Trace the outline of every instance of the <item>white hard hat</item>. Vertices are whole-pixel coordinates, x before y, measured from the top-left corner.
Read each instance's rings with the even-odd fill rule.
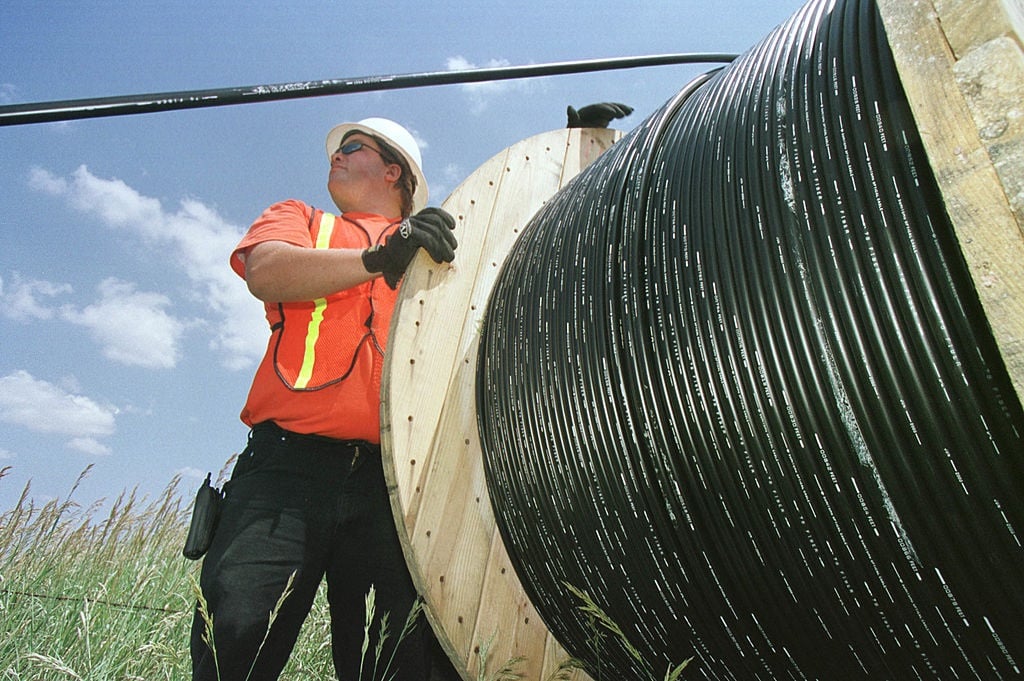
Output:
[[[419,147],[411,133],[401,125],[389,119],[371,116],[356,123],[344,123],[333,128],[328,134],[326,140],[326,148],[329,159],[337,151],[343,139],[351,132],[359,132],[381,138],[402,155],[416,179],[416,187],[413,198],[413,214],[426,206],[428,198],[428,187],[422,171],[422,161]]]

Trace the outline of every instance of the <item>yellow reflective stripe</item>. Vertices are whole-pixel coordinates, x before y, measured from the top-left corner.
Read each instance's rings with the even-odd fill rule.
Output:
[[[335,216],[325,212],[321,217],[315,249],[325,249],[329,248],[332,234],[335,222]]]
[[[315,306],[308,325],[303,360],[300,370],[295,382],[295,389],[304,389],[308,384],[312,376],[316,358],[316,346],[327,303],[326,298],[319,298],[314,301]],[[317,249],[328,249],[335,222],[335,216],[325,211],[322,215],[315,245]]]
[[[326,299],[320,298],[315,301],[315,307],[310,320],[305,341],[305,347],[302,365],[295,382],[295,389],[305,389],[311,379],[316,357],[315,347],[319,336],[319,329],[323,319],[323,314],[327,304]]]

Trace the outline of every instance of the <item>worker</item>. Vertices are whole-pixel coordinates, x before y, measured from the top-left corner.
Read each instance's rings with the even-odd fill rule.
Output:
[[[400,544],[388,496],[380,452],[380,384],[390,320],[403,274],[420,248],[439,264],[452,262],[456,245],[453,217],[441,209],[426,206],[428,195],[418,144],[405,127],[383,117],[335,126],[326,137],[330,167],[327,184],[337,215],[291,200],[273,204],[255,221],[232,254],[230,264],[264,306],[271,333],[266,352],[257,370],[240,417],[252,430],[224,488],[219,518],[203,563],[200,582],[202,595],[193,623],[191,645],[194,681],[265,681],[279,678],[322,581],[326,576],[333,660],[338,678],[347,681],[388,678],[398,681],[427,681],[432,632],[422,616],[403,638],[400,631],[417,598]],[[382,650],[376,650],[384,612],[388,627]],[[374,622],[367,624],[367,596],[374,598]],[[364,655],[364,633],[371,637]]]

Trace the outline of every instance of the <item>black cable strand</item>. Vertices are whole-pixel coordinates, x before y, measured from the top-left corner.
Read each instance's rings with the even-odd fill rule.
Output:
[[[741,307],[737,293],[745,290],[748,273],[755,271],[744,260],[757,250],[746,245],[741,235],[716,230],[707,232],[705,278],[713,283],[713,307],[704,314],[712,316],[711,346],[716,375],[709,374],[702,380],[721,387],[722,394],[718,401],[722,417],[739,435],[739,445],[726,448],[718,464],[723,478],[721,490],[733,486],[742,493],[730,500],[728,510],[732,526],[749,528],[757,536],[773,531],[770,519],[757,513],[755,509],[769,507],[772,498],[766,494],[755,501],[748,490],[757,489],[758,479],[756,474],[747,479],[743,471],[757,466],[756,461],[762,458],[758,429],[743,427],[748,418],[747,396],[733,387],[744,378],[738,366],[747,349],[742,335],[727,332],[740,327],[735,311]],[[779,59],[762,55],[759,59],[746,61],[733,86],[714,97],[731,102],[725,109],[729,115],[717,117],[716,125],[722,138],[714,160],[701,166],[708,169],[724,162],[728,165],[722,173],[709,173],[710,188],[702,194],[702,216],[721,215],[724,224],[735,224],[744,219],[741,201],[735,198],[742,195],[741,183],[744,179],[745,133],[750,122],[747,116],[764,115],[756,109],[748,114],[740,104],[745,91],[756,81],[761,59]],[[748,589],[737,597],[739,603],[763,602],[774,610],[789,607],[789,588],[778,579],[771,566],[780,564],[779,553],[790,555],[795,553],[788,538],[760,548],[751,544],[749,533],[733,532],[745,542],[745,554],[728,554],[720,549],[716,562],[731,569],[730,582],[747,585],[758,583],[758,589],[752,592]],[[734,638],[741,641],[757,636],[759,632],[744,615],[742,607],[737,609],[728,625]],[[767,569],[756,572],[761,578],[755,582],[743,566],[762,563]],[[804,636],[802,620],[793,619],[789,636]]]
[[[873,64],[850,55],[848,69],[861,75],[863,99],[860,114],[867,120],[873,133],[858,141],[857,149],[862,151],[861,165],[879,159],[871,173],[874,207],[881,215],[872,234],[879,275],[875,295],[882,313],[874,324],[879,336],[877,342],[898,348],[899,352],[873,352],[879,363],[891,356],[901,361],[886,363],[878,373],[890,377],[884,393],[890,400],[885,409],[892,417],[888,434],[872,433],[865,428],[873,455],[873,460],[897,508],[905,506],[897,501],[914,497],[938,499],[936,487],[929,490],[931,472],[924,468],[931,449],[928,439],[953,443],[958,437],[952,432],[930,434],[925,431],[942,429],[942,422],[928,417],[934,412],[927,404],[934,392],[927,377],[935,360],[927,336],[914,327],[920,323],[922,311],[921,300],[911,287],[925,283],[927,272],[908,263],[914,249],[908,244],[919,221],[908,213],[899,185],[906,173],[885,171],[902,162],[891,145],[885,103],[902,97],[902,92],[883,93],[877,88],[878,76]],[[929,654],[919,654],[920,647],[934,647],[935,635],[918,613],[908,586],[922,578],[918,568],[929,559],[923,553],[929,545],[942,545],[943,524],[956,517],[928,513],[915,515],[901,512],[897,515],[904,533],[897,547],[913,553],[913,559],[904,563],[892,562],[887,594],[900,618],[906,622],[899,651],[909,656],[903,665],[927,676],[936,676]],[[871,395],[868,403],[859,405],[860,420],[870,424]],[[874,28],[875,17],[864,17],[865,29]],[[902,434],[903,438],[898,447],[886,446]],[[902,223],[908,227],[901,231],[892,227]]]
[[[915,129],[875,6],[868,0],[810,3],[727,69],[695,82],[604,154],[536,215],[502,268],[485,318],[478,369],[478,414],[485,468],[499,529],[529,596],[560,641],[605,678],[659,678],[668,663],[695,654],[690,679],[990,678],[1018,674],[1024,657],[1021,529],[1024,525],[1021,410],[984,315]],[[639,664],[612,640],[593,650],[590,631],[565,583],[587,591],[646,656]]]
[[[630,448],[629,457],[633,465],[644,469],[649,485],[635,493],[636,503],[646,509],[645,516],[628,531],[643,537],[646,523],[658,526],[678,522],[691,513],[671,486],[680,476],[665,474],[666,458],[646,456],[650,451],[666,451],[662,443],[671,438],[661,426],[671,427],[668,404],[661,398],[669,393],[657,371],[652,370],[653,359],[647,339],[632,332],[638,320],[649,319],[647,326],[660,334],[665,330],[664,319],[650,318],[649,291],[644,285],[637,286],[636,272],[644,272],[643,282],[650,281],[664,272],[666,263],[663,254],[652,251],[642,228],[653,188],[647,182],[664,160],[656,154],[671,133],[670,123],[676,118],[675,108],[684,105],[698,83],[691,84],[681,97],[666,107],[664,120],[644,142],[630,176],[631,192],[624,192],[623,212],[628,237],[621,246],[617,270],[619,295],[612,298],[620,307],[612,316],[625,322],[618,325],[611,345],[616,356],[630,356],[636,359],[636,372],[628,372],[628,365],[618,372],[626,405],[643,405],[629,417],[637,434],[631,439],[639,445]],[[664,559],[631,573],[629,579],[632,584],[675,584],[681,582],[690,571],[680,559],[688,553],[675,536],[666,535],[648,543]],[[623,624],[643,637],[650,637],[660,624],[677,619],[678,613],[666,607],[656,617],[645,611],[642,599],[618,597],[629,606],[629,615]],[[668,661],[651,662],[655,668],[664,666]],[[614,476],[609,476],[607,484],[614,484]],[[614,598],[609,601],[614,608],[617,604]],[[662,625],[658,633],[668,631]]]
[[[827,303],[814,293],[821,281],[818,246],[830,217],[826,209],[828,192],[823,185],[830,140],[827,135],[817,135],[816,121],[822,115],[820,93],[830,81],[829,64],[839,60],[834,47],[850,43],[830,40],[831,32],[841,23],[839,9],[817,18],[821,31],[806,41],[793,63],[794,69],[787,91],[788,105],[780,133],[787,166],[792,172],[792,198],[778,208],[791,220],[778,235],[785,268],[783,289],[791,295],[777,312],[791,317],[792,340],[782,343],[796,349],[787,359],[802,370],[788,389],[800,425],[794,436],[795,453],[788,457],[786,478],[793,481],[786,495],[798,505],[797,518],[805,527],[806,538],[793,538],[805,568],[789,567],[801,576],[796,607],[810,594],[817,594],[811,638],[821,641],[819,656],[848,655],[845,643],[871,621],[859,615],[858,604],[877,598],[861,585],[879,581],[879,564],[861,538],[870,530],[870,518],[851,525],[840,525],[837,518],[860,517],[853,492],[835,496],[826,503],[816,504],[808,498],[810,489],[820,495],[830,478],[863,477],[862,464],[854,454],[862,445],[859,424],[850,418],[847,390],[835,380],[836,347],[823,334]],[[828,554],[840,548],[827,548],[835,542],[857,557],[847,563]],[[804,672],[816,676],[825,674],[817,656],[804,663]],[[791,608],[790,615],[801,617],[799,610]],[[867,672],[861,662],[860,673]]]
[[[750,571],[748,565],[771,566],[778,545],[758,546],[750,537],[772,532],[770,520],[751,511],[771,504],[770,490],[757,479],[758,432],[768,429],[749,426],[752,419],[763,418],[764,410],[745,394],[725,387],[719,399],[724,419],[734,426],[736,443],[724,450],[718,464],[723,478],[715,489],[736,487],[737,495],[727,507],[733,525],[749,528],[747,532],[735,532],[740,543],[738,550],[728,551],[709,534],[709,542],[718,549],[716,563],[731,571],[742,571],[742,592],[737,598],[745,603],[756,599],[772,610],[785,607],[788,596],[771,570]],[[706,190],[700,193],[700,215],[722,214],[724,224],[734,224],[742,218],[745,191],[743,165],[751,125],[762,123],[759,112],[748,107],[728,106],[726,115],[717,116],[716,128],[723,137],[716,156],[729,159],[726,173],[699,182],[710,182]],[[715,324],[736,329],[736,315],[726,311],[743,307],[736,294],[746,288],[742,283],[753,270],[736,257],[752,252],[741,235],[712,232],[705,235],[707,246],[694,245],[706,256],[705,270],[720,269],[720,279],[730,285],[714,286],[714,306]],[[714,345],[714,355],[721,384],[732,384],[743,379],[751,367],[743,364],[752,358],[746,338],[722,334]],[[744,90],[753,85],[753,93],[760,89],[755,77],[763,60],[773,62],[778,58],[767,54],[776,48],[772,42],[762,43],[762,51],[739,64],[731,83],[721,82],[722,91],[706,98],[708,103],[721,99],[733,102],[742,101]],[[728,626],[734,639],[744,643],[740,647],[757,657],[757,648],[748,642],[762,638],[755,624],[741,609],[730,615]],[[686,174],[674,183],[674,195],[685,195],[686,187],[696,185]],[[688,172],[699,172],[704,178],[703,168],[717,163],[712,157],[686,166]],[[662,286],[665,291],[685,291],[687,286],[684,279]],[[682,373],[688,371],[685,363],[679,363],[674,370]],[[669,315],[674,302],[670,299],[665,301]],[[741,200],[727,201],[726,196],[738,196]],[[686,318],[678,319],[685,333]],[[692,223],[699,224],[704,218],[699,216]],[[700,380],[710,384],[709,375]],[[684,420],[685,410],[677,418]]]
[[[168,607],[160,607],[141,604],[124,603],[88,596],[51,595],[28,591],[0,588],[0,593],[12,596],[23,596],[41,600],[62,603],[91,603],[127,611],[144,611],[159,612],[167,614],[183,614],[192,612],[192,608],[176,609]]]
[[[717,231],[706,231],[706,245],[695,241],[693,249],[701,256],[700,268],[693,269],[697,279],[688,284],[683,281],[678,288],[685,290],[687,286],[700,292],[697,298],[706,301],[699,310],[702,323],[693,327],[692,343],[707,350],[695,365],[708,367],[708,371],[697,375],[694,380],[702,385],[719,387],[711,405],[719,415],[707,414],[704,429],[708,432],[723,432],[716,440],[728,437],[727,422],[742,422],[737,409],[730,414],[726,407],[742,401],[728,385],[738,378],[731,359],[740,353],[721,332],[724,324],[729,323],[728,316],[723,314],[730,287],[722,283],[743,275],[744,266],[730,267],[729,259],[742,253],[734,250],[733,235]],[[691,182],[691,186],[708,186],[700,195],[701,216],[722,215],[729,203],[722,198],[737,191],[737,176],[739,172],[736,131],[738,120],[732,117],[738,107],[726,107],[727,114],[716,118],[713,139],[708,140],[705,162],[696,165],[701,169],[726,164],[723,174],[704,174],[708,179]],[[729,481],[742,467],[743,455],[727,460],[733,446],[713,443],[709,446],[718,454],[711,460],[718,470],[708,474],[719,479],[711,491],[725,489],[731,484],[743,489],[744,484]],[[760,556],[767,559],[769,565],[778,562],[773,557],[774,550],[786,547],[777,543],[760,550],[752,546],[753,558],[736,553],[713,539],[710,543],[719,552],[715,561],[719,569],[736,569]],[[744,618],[742,610],[730,605],[732,622],[722,626],[724,634],[739,642],[756,633],[752,622]],[[744,511],[749,502],[744,495],[740,502],[733,502],[721,510],[732,526],[739,524],[769,526],[776,522],[751,517]],[[792,587],[780,583],[772,589],[772,571],[765,571],[758,576],[767,581],[760,591],[784,599]],[[726,91],[708,94],[708,98],[733,100],[735,94],[749,87],[737,64],[735,75],[740,82]],[[737,573],[732,581],[745,585],[754,580]],[[738,597],[748,602],[759,596],[744,594]],[[752,444],[750,437],[744,437],[744,447]],[[698,216],[697,223],[708,218]],[[685,413],[677,417],[685,420]],[[688,184],[683,179],[681,188]]]
[[[960,549],[950,568],[958,570],[958,589],[968,593],[973,602],[984,603],[990,623],[973,622],[1017,638],[1023,634],[1018,610],[1013,610],[1020,578],[1017,566],[990,560],[992,554],[1019,549],[1020,542],[1010,532],[996,505],[974,510],[964,503],[971,489],[992,490],[994,499],[1019,495],[1024,478],[1024,472],[1008,453],[1021,450],[990,448],[986,465],[967,465],[964,494],[942,494],[942,490],[961,489],[957,473],[942,455],[944,449],[973,451],[972,443],[990,439],[990,428],[1004,429],[997,442],[1014,443],[1021,422],[1002,408],[999,395],[1013,392],[993,343],[985,341],[991,332],[977,298],[963,284],[969,282],[966,265],[950,232],[933,232],[933,226],[923,219],[921,234],[909,230],[908,236],[916,240],[903,247],[908,256],[949,264],[935,270],[933,279],[917,278],[909,283],[920,287],[924,322],[928,324],[928,337],[934,340],[929,359],[934,363],[934,380],[927,393],[934,400],[931,409],[940,409],[947,398],[964,404],[989,404],[1002,417],[990,419],[983,413],[964,419],[932,421],[946,437],[934,442],[913,472],[927,466],[927,481],[933,482],[932,498],[950,512],[926,516],[939,519],[933,525],[937,543],[944,542],[944,551]],[[912,182],[900,188],[910,210],[924,215],[924,202],[934,190],[934,180],[919,143],[907,149],[897,137],[889,143],[903,152],[909,165],[906,177],[918,173],[929,176],[923,191]],[[891,73],[882,73],[879,82],[890,92],[902,98],[902,91]],[[945,308],[958,309],[970,323],[954,323],[958,320],[938,314]],[[965,376],[985,375],[986,381],[964,381]],[[977,589],[979,573],[986,575],[985,589]],[[973,514],[981,512],[988,520],[979,524]],[[997,376],[988,375],[990,365],[1000,368]],[[944,305],[933,308],[928,302],[941,299]],[[942,518],[963,521],[954,525]],[[1020,527],[1020,515],[1011,524]],[[961,372],[964,362],[970,367]]]
[[[841,267],[842,241],[839,235],[850,229],[851,213],[864,214],[857,191],[837,192],[834,184],[850,174],[848,162],[828,122],[844,115],[824,93],[836,91],[836,83],[847,83],[850,90],[856,85],[836,71],[843,61],[840,55],[826,48],[813,51],[811,58],[816,66],[810,73],[804,71],[805,91],[801,98],[799,132],[790,139],[800,158],[810,158],[812,162],[801,168],[805,175],[803,202],[807,207],[809,224],[817,223],[820,236],[796,240],[806,268],[798,283],[808,306],[809,330],[821,369],[816,379],[816,393],[808,397],[830,407],[820,413],[821,422],[814,433],[821,439],[821,455],[801,461],[803,478],[816,480],[820,492],[838,471],[836,487],[844,492],[823,509],[829,522],[821,526],[833,532],[842,544],[871,532],[872,515],[856,514],[857,490],[873,484],[869,470],[855,454],[864,447],[864,425],[855,415],[856,396],[840,377],[847,358],[863,356],[864,346],[852,353],[844,336],[835,328],[856,313],[849,306],[864,296],[847,288],[864,279],[861,275],[837,277],[828,274]],[[872,618],[860,616],[851,619],[841,616],[860,602],[879,599],[868,584],[886,581],[875,552],[859,540],[856,549],[859,554],[851,570],[835,561],[829,564],[829,580],[849,590],[830,607],[819,608],[818,613],[830,635],[830,645],[843,645],[864,626],[872,627]],[[833,44],[844,27],[859,35],[858,25],[835,13],[828,21],[828,44]],[[845,450],[851,452],[845,459],[830,457],[826,453]],[[836,196],[830,210],[818,210],[829,203],[828,196]],[[860,515],[860,520],[852,525],[845,520]],[[844,478],[854,481],[852,485],[843,483]],[[839,124],[840,132],[850,126]]]

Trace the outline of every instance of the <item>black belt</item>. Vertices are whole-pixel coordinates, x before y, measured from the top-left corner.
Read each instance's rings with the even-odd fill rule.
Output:
[[[338,439],[316,434],[307,434],[294,432],[283,428],[273,421],[265,421],[253,425],[251,429],[250,438],[255,435],[270,436],[280,440],[306,443],[311,446],[324,447],[336,447],[342,449],[357,449],[369,452],[379,453],[379,444],[357,439],[349,440]]]

